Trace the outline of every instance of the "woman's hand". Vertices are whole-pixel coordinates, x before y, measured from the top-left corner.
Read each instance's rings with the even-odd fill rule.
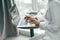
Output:
[[[30,16],[27,16],[23,19],[30,20],[31,25],[32,24],[35,24],[35,27],[38,28],[40,23],[37,18],[34,18]]]

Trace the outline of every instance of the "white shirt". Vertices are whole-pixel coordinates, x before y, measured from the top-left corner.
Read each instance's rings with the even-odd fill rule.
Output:
[[[47,12],[45,16],[46,20],[47,18],[48,24],[45,24],[45,27],[44,25],[39,27],[42,28],[40,29],[46,30],[46,34],[44,38],[42,39],[47,40],[60,40],[60,17],[59,19],[60,15],[60,3],[56,1],[55,1],[51,2],[51,3]]]

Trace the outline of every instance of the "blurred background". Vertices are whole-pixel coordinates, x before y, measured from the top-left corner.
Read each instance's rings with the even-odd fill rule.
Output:
[[[42,13],[44,14],[42,15],[44,15],[47,9],[48,0],[14,0],[16,4],[20,14],[21,15],[31,11],[36,11]]]

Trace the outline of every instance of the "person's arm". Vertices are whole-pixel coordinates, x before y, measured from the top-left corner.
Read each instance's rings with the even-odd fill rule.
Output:
[[[51,18],[52,20],[51,13],[50,9],[48,9],[44,17],[47,22],[44,24],[40,24],[40,29],[46,30],[47,28],[48,22],[50,22]]]
[[[48,23],[45,25],[40,26],[41,29],[47,30],[51,32],[58,32],[59,31],[60,19],[59,20],[60,14],[60,13],[59,9],[60,11],[59,7],[60,9],[59,4],[58,6],[55,2],[53,3],[52,4],[48,10],[46,15],[45,18],[47,19]],[[57,7],[58,7],[58,8],[57,9]]]

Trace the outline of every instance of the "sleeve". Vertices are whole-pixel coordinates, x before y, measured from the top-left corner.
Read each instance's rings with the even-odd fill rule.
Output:
[[[57,11],[60,9],[55,9],[57,8],[55,7],[59,5],[54,5],[53,6],[49,8],[45,16],[45,17],[47,21],[47,23],[43,25],[40,25],[40,28],[46,30],[53,32],[58,32],[59,28],[59,17],[58,19],[60,11]]]
[[[44,15],[46,22],[45,24],[40,24],[40,29],[46,30],[47,28],[48,23],[50,22],[52,18],[51,16],[50,7],[47,11],[45,17]]]

